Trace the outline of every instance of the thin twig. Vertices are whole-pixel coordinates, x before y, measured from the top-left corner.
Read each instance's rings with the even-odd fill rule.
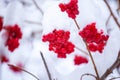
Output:
[[[115,77],[110,79],[108,80],[112,80],[120,78],[120,77]]]
[[[78,29],[79,31],[80,29],[80,28],[75,18],[74,21]]]
[[[97,77],[97,80],[100,80],[99,74],[98,73],[97,68],[95,64],[94,60],[91,53],[85,40],[83,40],[85,44],[89,54],[92,61],[93,66]]]
[[[81,49],[76,46],[75,48],[82,52],[83,53],[87,55],[89,54],[85,51]]]
[[[110,13],[118,27],[120,28],[120,25],[117,19],[112,11],[112,10],[107,1],[108,0],[104,0],[104,1],[110,12]]]
[[[84,42],[88,51],[90,57],[92,61],[93,66],[97,77],[96,78],[97,80],[101,80],[100,79],[97,69],[96,65],[93,58],[91,53],[85,40],[83,39]],[[75,18],[74,21],[78,29],[79,31],[80,29],[80,28]]]
[[[111,17],[111,14],[110,14],[106,22],[106,27]]]
[[[120,8],[120,0],[118,0],[118,5],[117,14],[119,14]]]
[[[39,10],[42,15],[44,14],[42,10],[38,5],[35,0],[33,0],[33,2],[38,10]]]
[[[89,73],[85,73],[84,75],[83,73],[80,80],[83,80],[81,79],[85,76],[91,76],[95,78],[96,79],[98,78],[94,75]]]
[[[21,70],[22,71],[23,71],[29,74],[38,80],[41,80],[39,78],[30,72],[19,67],[11,64],[9,64],[7,65],[11,67],[12,66]]]
[[[0,61],[0,80],[2,80],[2,65]]]
[[[43,23],[38,22],[25,20],[24,22],[31,24],[43,25],[41,24]]]
[[[106,72],[101,76],[100,80],[105,80],[106,77],[110,74],[111,74],[114,69],[119,65],[120,65],[120,52],[119,50],[119,54],[116,60],[110,68],[106,70]]]
[[[52,80],[52,78],[49,70],[47,64],[43,55],[41,51],[40,54],[42,58],[44,65],[48,75],[49,80]]]

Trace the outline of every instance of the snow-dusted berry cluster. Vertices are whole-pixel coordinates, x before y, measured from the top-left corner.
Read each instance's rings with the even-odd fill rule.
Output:
[[[109,37],[108,35],[104,35],[102,30],[100,31],[98,31],[96,27],[96,23],[91,23],[93,24],[89,24],[86,26],[85,27],[82,31],[79,32],[79,35],[87,42],[89,50],[95,52],[95,51],[99,51],[101,54],[103,50],[105,45],[106,45],[107,41]]]
[[[59,30],[53,30],[53,32],[51,33],[46,34],[48,35],[44,35],[42,41],[43,39],[43,43],[44,42],[48,41],[49,43],[49,50],[52,51],[53,51],[58,54],[56,55],[60,58],[66,58],[66,55],[72,53],[74,51],[74,47],[75,47],[73,43],[69,41],[68,41],[70,37],[70,32],[69,31]]]
[[[75,19],[77,17],[75,16],[79,14],[78,5],[77,6],[78,0],[71,0],[68,4],[60,3],[59,6],[62,12],[66,11],[66,12],[70,18]]]
[[[51,51],[55,51],[53,52],[57,53],[58,58],[66,58],[66,54],[70,54],[70,53],[74,52],[74,48],[77,47],[72,43],[68,41],[68,40],[70,36],[70,31],[66,31],[66,32],[63,30],[55,30],[51,33],[49,33],[45,35],[43,35],[43,40],[42,38],[43,42],[44,42],[48,41],[49,43],[49,50]],[[102,30],[100,31],[98,31],[96,27],[96,23],[92,23],[90,24],[89,24],[82,29],[84,30],[80,30],[78,34],[82,37],[84,42],[86,43],[86,48],[87,46],[88,51],[94,51],[92,52],[99,51],[101,54],[103,50],[105,45],[106,45],[107,41],[109,37],[108,35],[104,35]],[[68,3],[60,3],[59,6],[62,12],[65,12],[69,15],[67,16],[71,18],[75,21],[76,25],[78,28],[79,30],[79,26],[76,21],[75,19],[77,14],[78,15],[79,14],[78,5],[78,0],[70,0],[70,2]],[[74,63],[75,65],[79,65],[83,63],[88,63],[88,59],[84,57],[83,57],[80,55],[75,55],[74,59]]]
[[[6,39],[4,45],[9,48],[7,49],[11,52],[12,52],[19,47],[19,41],[22,37],[22,33],[20,28],[17,24],[13,25],[8,25],[4,26],[3,23],[4,25],[3,18],[4,17],[0,17],[0,32],[3,30],[5,30],[5,34],[4,34],[7,40]],[[0,64],[7,63],[11,62],[10,61],[8,56],[6,55],[1,51],[0,52],[0,62],[1,60]],[[23,71],[14,66],[11,66],[9,67],[11,71],[12,70],[14,72],[19,72]],[[21,63],[17,63],[17,66],[22,67],[24,66],[20,66],[23,64]]]

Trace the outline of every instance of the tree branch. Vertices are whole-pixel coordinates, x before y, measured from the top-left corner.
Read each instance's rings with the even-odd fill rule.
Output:
[[[116,17],[112,11],[112,10],[107,1],[108,0],[104,0],[104,1],[110,12],[110,13],[118,27],[120,28],[120,25]]]
[[[38,80],[41,80],[39,78],[32,73],[26,70],[14,65],[10,64],[8,64],[9,67],[13,67],[25,72],[29,74]]]
[[[88,73],[84,74],[83,73],[80,80],[83,80],[81,79],[85,76],[91,76],[95,78],[96,80],[97,78],[95,75]]]
[[[119,15],[120,7],[120,0],[118,0],[118,7],[117,12]]]
[[[106,71],[101,77],[100,80],[105,80],[106,77],[111,73],[112,73],[113,70],[119,65],[120,65],[120,50],[117,58],[113,65],[108,69]]]
[[[52,78],[49,70],[47,64],[43,55],[41,51],[40,54],[42,58],[44,65],[48,75],[49,80],[52,80]]]
[[[42,15],[44,14],[42,10],[38,5],[35,0],[33,0],[33,2],[38,10],[39,10]]]

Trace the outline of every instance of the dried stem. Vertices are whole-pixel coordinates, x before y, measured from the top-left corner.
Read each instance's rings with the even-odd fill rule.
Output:
[[[92,61],[93,66],[97,77],[95,78],[98,80],[100,80],[99,74],[98,73],[97,68],[95,64],[94,60],[91,53],[85,40],[83,39],[84,42],[88,51],[90,57]],[[79,31],[80,28],[76,20],[74,18],[74,21]]]
[[[79,31],[80,28],[75,18],[74,21]]]
[[[106,22],[106,27],[111,17],[111,14],[110,14]]]
[[[97,77],[95,78],[98,80],[100,80],[99,74],[98,73],[97,68],[95,64],[94,60],[91,53],[85,40],[83,40],[85,44],[89,54],[92,61],[93,66]]]
[[[42,15],[44,14],[42,10],[38,5],[35,0],[33,0],[33,2],[38,10],[39,10]]]
[[[118,0],[118,7],[117,12],[119,15],[120,7],[120,0]]]
[[[112,10],[107,1],[108,0],[104,0],[104,1],[110,12],[110,13],[118,27],[120,28],[120,25],[116,17],[112,11]]]
[[[42,25],[42,23],[38,22],[25,20],[25,22],[31,24],[35,24]]]
[[[41,51],[40,54],[42,58],[44,65],[48,75],[49,80],[52,80],[52,78],[49,70],[47,64],[43,55]]]
[[[8,64],[8,66],[12,66],[17,68],[29,74],[38,80],[41,80],[39,78],[30,72],[19,67],[11,64]]]
[[[120,78],[120,77],[115,77],[110,79],[108,80],[112,80]]]
[[[77,47],[75,47],[76,49],[87,55],[89,54],[85,51]]]
[[[88,73],[84,74],[83,73],[80,80],[83,80],[81,79],[85,76],[91,76],[95,78],[96,80],[97,78],[95,75]]]
[[[2,80],[2,65],[0,61],[0,80]]]
[[[106,77],[111,73],[112,73],[113,70],[119,65],[120,65],[120,52],[119,50],[119,54],[116,60],[112,66],[108,69],[106,71],[101,77],[100,80],[105,80]]]

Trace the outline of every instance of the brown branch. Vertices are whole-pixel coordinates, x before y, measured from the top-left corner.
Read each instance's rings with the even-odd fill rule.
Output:
[[[35,0],[33,0],[33,2],[38,10],[39,10],[42,15],[44,14],[41,8],[40,8]]]
[[[76,46],[75,48],[85,54],[87,55],[89,54],[85,51],[81,49]]]
[[[118,7],[117,12],[119,15],[120,7],[120,0],[118,0]]]
[[[106,77],[111,73],[112,73],[113,70],[119,65],[120,65],[120,52],[119,50],[119,54],[116,60],[110,68],[106,70],[106,72],[101,76],[100,80],[105,80]]]
[[[80,29],[80,28],[75,18],[74,21],[78,29],[79,31]]]
[[[52,80],[52,78],[49,70],[46,62],[42,52],[40,52],[40,54],[42,58],[44,65],[48,75],[49,80]]]
[[[83,73],[80,80],[83,80],[81,79],[85,76],[91,76],[95,78],[96,80],[97,78],[95,75],[88,73],[84,74]]]
[[[110,80],[114,80],[120,78],[120,77],[116,77],[109,79]]]
[[[106,27],[111,17],[111,14],[110,14],[106,22]]]
[[[120,25],[116,17],[112,11],[112,10],[107,1],[108,0],[104,0],[104,1],[110,12],[110,13],[118,27],[120,28]]]
[[[41,80],[39,78],[32,73],[26,70],[14,65],[10,64],[8,64],[9,67],[13,67],[25,72],[29,74],[38,80]]]
[[[33,21],[25,20],[24,22],[31,24],[43,25],[41,24],[43,23]]]
[[[96,80],[100,80],[100,79],[97,68],[92,55],[91,53],[85,40],[83,40],[85,44],[89,54],[94,68],[97,78],[96,76]]]

